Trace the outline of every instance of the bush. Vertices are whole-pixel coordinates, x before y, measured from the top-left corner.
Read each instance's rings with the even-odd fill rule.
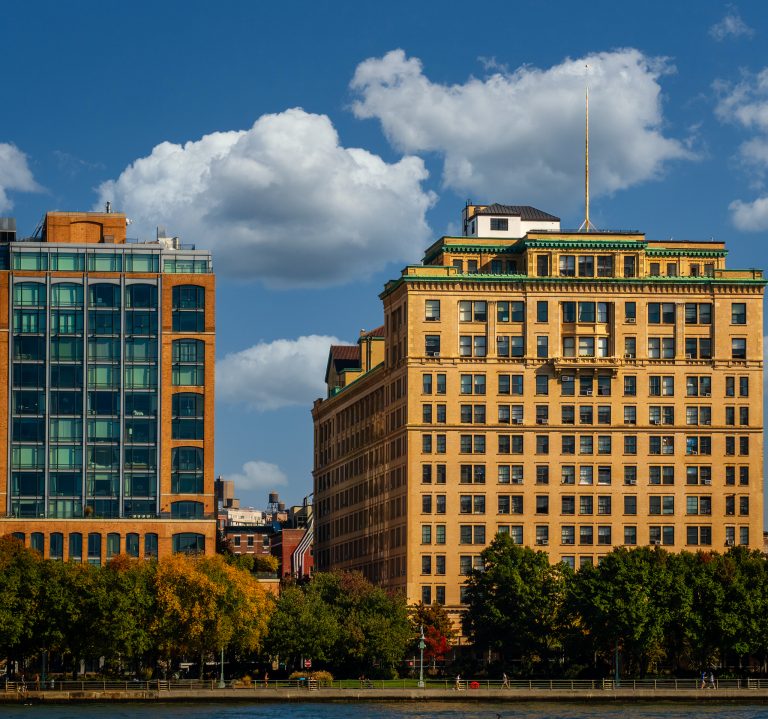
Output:
[[[311,679],[317,681],[319,686],[330,686],[333,681],[333,677],[330,672],[322,670],[311,672],[295,671],[289,675],[288,680]]]

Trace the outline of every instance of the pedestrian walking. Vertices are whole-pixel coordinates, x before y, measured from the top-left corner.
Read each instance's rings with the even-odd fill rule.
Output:
[[[504,688],[509,689],[510,687],[509,679],[505,672],[502,675],[503,680],[502,684],[502,688]]]
[[[716,686],[714,674],[711,670],[709,673],[709,682],[710,688],[714,689],[718,688]]]
[[[700,688],[704,689],[706,688],[707,676],[706,670],[703,670],[701,674],[701,684]]]
[[[263,678],[264,688],[268,688],[269,684],[269,675],[267,671],[265,669],[264,680]]]
[[[457,674],[455,681],[455,690],[460,690],[461,688],[461,678],[459,674]]]

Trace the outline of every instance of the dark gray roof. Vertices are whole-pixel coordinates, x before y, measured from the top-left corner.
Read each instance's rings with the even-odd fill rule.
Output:
[[[476,215],[497,215],[518,216],[525,221],[551,221],[555,222],[560,220],[560,218],[540,210],[531,206],[513,206],[494,203],[478,211]]]

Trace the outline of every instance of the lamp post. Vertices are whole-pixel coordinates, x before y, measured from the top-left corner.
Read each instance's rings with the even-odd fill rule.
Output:
[[[220,677],[218,685],[218,688],[222,689],[226,687],[224,676],[224,649],[223,644],[221,648],[220,659]]]
[[[424,639],[425,639],[423,627],[423,623],[420,627],[420,640],[418,644],[420,652],[420,669],[418,687],[423,689],[425,686],[423,674],[423,668],[424,650],[426,645]]]

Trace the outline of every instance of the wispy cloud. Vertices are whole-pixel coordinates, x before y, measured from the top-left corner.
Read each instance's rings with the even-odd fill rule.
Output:
[[[744,73],[739,81],[734,83],[719,80],[714,83],[714,90],[718,98],[714,113],[723,122],[732,124],[742,128],[752,135],[740,144],[735,159],[737,163],[752,179],[755,187],[762,188],[768,173],[768,66],[756,74]],[[768,195],[764,194],[753,199],[735,199],[729,205],[732,223],[740,230],[749,231],[760,231],[768,229]]]
[[[721,20],[710,27],[709,32],[710,36],[717,41],[720,42],[730,38],[745,37],[752,37],[755,33],[754,29],[745,23],[738,11],[734,6],[729,6],[726,14]]]

